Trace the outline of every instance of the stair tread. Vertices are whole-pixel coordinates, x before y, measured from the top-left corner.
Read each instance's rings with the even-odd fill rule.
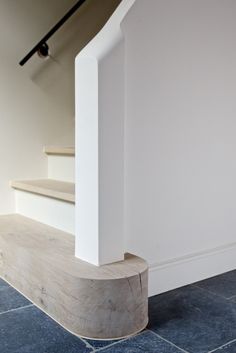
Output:
[[[147,267],[147,263],[134,255],[128,254],[125,255],[125,261],[123,261],[99,267],[92,265],[79,259],[74,256],[75,240],[74,236],[23,216],[16,214],[0,216],[0,240],[6,242],[9,249],[17,249],[19,253],[23,250],[28,251],[33,255],[38,258],[46,264],[51,265],[55,268],[77,278],[95,279],[104,280],[125,278],[143,272]]]
[[[74,147],[58,146],[45,146],[44,149],[44,153],[48,154],[49,155],[61,155],[74,156],[75,154],[75,149]]]
[[[75,203],[75,183],[66,182],[50,179],[39,179],[37,180],[17,180],[11,182],[11,186],[16,189],[33,193],[57,199],[68,202]]]

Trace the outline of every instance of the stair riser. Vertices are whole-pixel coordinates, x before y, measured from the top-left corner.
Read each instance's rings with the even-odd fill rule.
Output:
[[[50,155],[49,155],[48,158],[48,178],[58,180],[69,182],[75,182],[75,157],[73,156]]]
[[[17,213],[30,218],[63,231],[73,234],[75,234],[75,206],[74,204],[50,198],[43,196],[22,191],[17,190],[15,191],[16,207],[16,211]]]

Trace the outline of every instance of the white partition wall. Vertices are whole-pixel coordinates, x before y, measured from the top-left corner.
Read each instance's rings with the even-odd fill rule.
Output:
[[[236,164],[235,160],[236,142],[236,48],[235,44],[236,22],[236,0],[137,0],[122,25],[125,36],[126,50],[126,102],[125,151],[126,162],[125,193],[126,205],[125,220],[126,230],[125,235],[127,251],[145,258],[150,265],[150,294],[155,294],[231,270],[236,269],[236,219],[235,215],[236,185]]]
[[[236,121],[235,58],[236,4],[235,0],[143,0],[123,1],[104,29],[77,59],[77,156],[78,160],[77,171],[77,256],[97,264],[123,259],[124,250],[146,259],[150,267],[150,294],[155,294],[234,269],[236,265],[235,219],[236,179],[235,149]],[[123,133],[124,111],[125,115],[125,139]],[[125,173],[122,165],[125,156]]]
[[[136,0],[123,0],[109,21],[101,31],[76,58],[76,186],[76,256],[85,261],[98,265],[124,260],[124,120],[125,108],[124,99],[125,95],[124,60],[124,38],[120,26],[123,19]]]

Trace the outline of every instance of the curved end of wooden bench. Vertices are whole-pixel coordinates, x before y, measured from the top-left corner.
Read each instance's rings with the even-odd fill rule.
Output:
[[[88,264],[74,257],[74,237],[68,234],[18,215],[0,216],[0,276],[20,292],[53,319],[66,329],[76,335],[90,339],[111,340],[129,337],[143,330],[148,322],[148,266],[145,260],[127,253],[124,261],[99,267]]]

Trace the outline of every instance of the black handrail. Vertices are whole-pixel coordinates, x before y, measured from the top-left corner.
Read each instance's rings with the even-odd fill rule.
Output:
[[[41,49],[44,51],[46,46],[47,49],[48,47],[46,42],[69,18],[83,5],[83,3],[87,0],[79,0],[63,17],[56,25],[52,28],[51,29],[33,48],[20,62],[19,64],[22,66],[38,51]]]

